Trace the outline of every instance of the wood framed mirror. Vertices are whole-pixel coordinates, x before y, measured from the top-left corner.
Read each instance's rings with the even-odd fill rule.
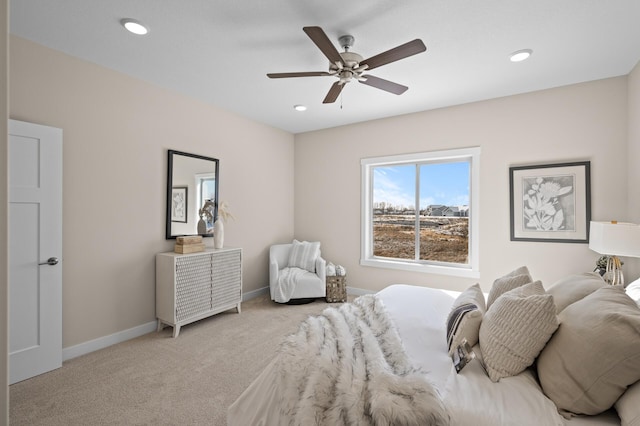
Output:
[[[174,239],[178,236],[189,235],[200,235],[207,237],[213,237],[213,224],[217,218],[218,206],[219,160],[214,158],[169,149],[168,156],[167,197],[166,210],[166,239]]]

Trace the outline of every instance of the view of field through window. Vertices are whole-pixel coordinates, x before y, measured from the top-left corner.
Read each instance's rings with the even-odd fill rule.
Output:
[[[469,259],[469,162],[465,161],[394,165],[376,167],[373,176],[373,256],[399,259],[416,260],[416,250],[420,250],[418,260],[467,264]],[[420,233],[419,244],[416,240],[416,229]],[[415,221],[418,214],[419,224]]]

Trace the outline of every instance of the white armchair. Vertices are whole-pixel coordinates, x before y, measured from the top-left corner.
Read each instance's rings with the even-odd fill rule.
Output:
[[[294,240],[294,243],[271,245],[269,256],[270,260],[269,271],[270,293],[271,299],[279,303],[286,303],[293,299],[299,299],[318,298],[326,296],[326,261],[320,256],[319,243],[298,242]],[[294,256],[294,265],[290,265],[291,254],[294,246],[300,256]],[[312,246],[303,246],[306,244],[317,244],[317,251],[305,249]]]

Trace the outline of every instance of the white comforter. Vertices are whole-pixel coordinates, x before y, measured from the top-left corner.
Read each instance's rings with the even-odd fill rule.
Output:
[[[445,321],[457,293],[448,291],[403,285],[393,285],[378,293],[397,328],[408,357],[416,367],[425,371],[429,381],[438,388],[451,419],[451,425],[495,426],[500,425],[537,426],[554,425],[620,425],[620,421],[614,411],[595,417],[576,417],[568,421],[558,414],[556,407],[542,392],[531,372],[527,371],[517,376],[502,379],[497,383],[491,382],[477,361],[473,361],[457,374],[447,353],[445,333]],[[277,372],[276,363],[272,362],[228,410],[228,425],[276,425],[289,424],[290,420],[281,417],[277,397],[283,390],[277,388]]]

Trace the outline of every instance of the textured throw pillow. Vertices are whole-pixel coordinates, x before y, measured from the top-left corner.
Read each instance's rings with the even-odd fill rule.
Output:
[[[640,308],[626,295],[622,286],[606,286],[594,292],[564,309],[559,316],[561,324],[538,358],[537,367],[540,383],[545,394],[562,410],[577,414],[595,415],[609,409],[630,385],[640,380]]]
[[[628,388],[615,404],[616,410],[621,420],[621,426],[640,426],[640,382],[637,382]]]
[[[506,292],[498,298],[488,309],[482,320],[479,336],[479,341],[485,366],[491,380],[496,382],[502,378],[517,375],[530,366],[558,327],[558,319],[556,315],[556,309],[551,295],[546,294],[540,281],[536,281]]]
[[[521,266],[508,274],[495,280],[490,290],[487,300],[487,310],[498,297],[504,293],[513,289],[529,283],[533,281],[526,266]]]
[[[626,292],[629,297],[634,300],[639,307],[640,307],[640,279],[638,279],[627,285],[625,289]]]
[[[581,274],[571,275],[557,281],[546,291],[553,296],[557,311],[559,313],[568,306],[585,297],[598,289],[607,285],[600,275],[595,272],[591,272]]]
[[[458,296],[454,302],[447,319],[447,342],[450,356],[465,338],[470,345],[473,346],[478,343],[478,336],[483,314],[486,310],[485,299],[479,284],[474,284]]]
[[[305,241],[301,242],[294,239],[289,258],[288,266],[304,269],[310,272],[315,272],[315,262],[320,254],[320,242],[309,242]]]

